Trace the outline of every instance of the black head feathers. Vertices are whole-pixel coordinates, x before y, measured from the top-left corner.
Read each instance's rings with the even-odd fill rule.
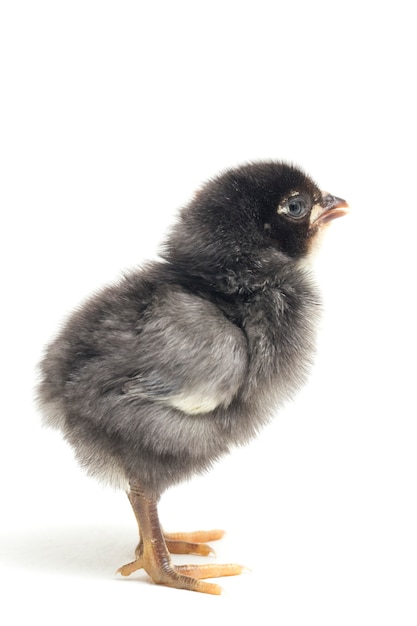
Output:
[[[281,162],[261,162],[248,164],[238,168],[229,170],[208,182],[198,193],[191,203],[182,210],[178,222],[164,248],[163,256],[183,266],[192,266],[197,272],[200,265],[221,271],[226,268],[235,269],[242,265],[251,266],[262,252],[272,249],[281,253],[283,259],[297,259],[308,253],[311,238],[317,231],[317,225],[313,226],[313,219],[324,207],[324,199],[329,194],[323,194],[316,184],[300,168]]]

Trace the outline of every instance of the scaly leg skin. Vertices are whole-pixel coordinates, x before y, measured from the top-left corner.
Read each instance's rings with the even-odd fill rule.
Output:
[[[159,584],[217,595],[221,594],[222,590],[219,585],[202,581],[201,579],[241,574],[244,569],[242,566],[234,564],[219,565],[215,564],[205,565],[182,565],[176,566],[172,564],[165,538],[159,523],[156,500],[146,496],[138,483],[131,483],[129,498],[141,531],[141,541],[139,555],[135,561],[121,567],[118,572],[125,576],[143,568],[155,583]],[[184,541],[184,534],[174,535],[180,538],[172,540],[168,538],[168,542],[173,541]],[[203,536],[205,541],[208,535],[204,534],[199,536]],[[190,540],[190,534],[185,535]]]

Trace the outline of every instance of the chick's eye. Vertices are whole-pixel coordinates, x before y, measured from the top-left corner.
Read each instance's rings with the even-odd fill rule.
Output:
[[[297,218],[301,218],[306,214],[308,209],[307,204],[305,200],[301,198],[293,198],[288,201],[287,206],[287,213],[292,217]]]

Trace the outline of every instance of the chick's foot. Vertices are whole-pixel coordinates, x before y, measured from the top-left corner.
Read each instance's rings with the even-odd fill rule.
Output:
[[[222,592],[222,588],[218,585],[213,583],[203,582],[202,579],[237,575],[242,573],[245,569],[241,565],[235,564],[180,565],[174,566],[169,559],[164,559],[162,563],[157,562],[155,558],[142,556],[134,561],[119,568],[117,572],[124,576],[128,576],[139,569],[144,569],[152,579],[154,583],[173,587],[206,593],[219,596]]]
[[[221,586],[213,583],[203,582],[203,579],[241,574],[244,569],[241,565],[234,564],[182,565],[174,566],[171,560],[169,552],[189,554],[200,548],[199,554],[207,554],[206,549],[212,550],[203,541],[218,539],[223,535],[223,531],[198,531],[194,533],[173,533],[164,535],[161,529],[158,517],[156,500],[146,496],[138,484],[134,482],[131,486],[129,498],[139,526],[141,535],[141,541],[138,547],[136,560],[119,568],[118,573],[127,576],[140,569],[144,569],[155,583],[169,586],[218,595],[222,592]]]

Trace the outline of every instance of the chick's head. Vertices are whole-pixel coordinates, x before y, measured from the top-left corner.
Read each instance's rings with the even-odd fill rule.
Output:
[[[345,213],[346,202],[320,190],[316,183],[299,168],[283,162],[261,162],[248,164],[225,172],[207,183],[196,195],[192,202],[180,212],[180,218],[167,243],[164,256],[177,261],[197,264],[203,259],[207,265],[233,268],[237,265],[249,264],[256,254],[267,248],[273,248],[289,259],[298,259],[309,252],[312,241],[322,227],[333,219]]]

